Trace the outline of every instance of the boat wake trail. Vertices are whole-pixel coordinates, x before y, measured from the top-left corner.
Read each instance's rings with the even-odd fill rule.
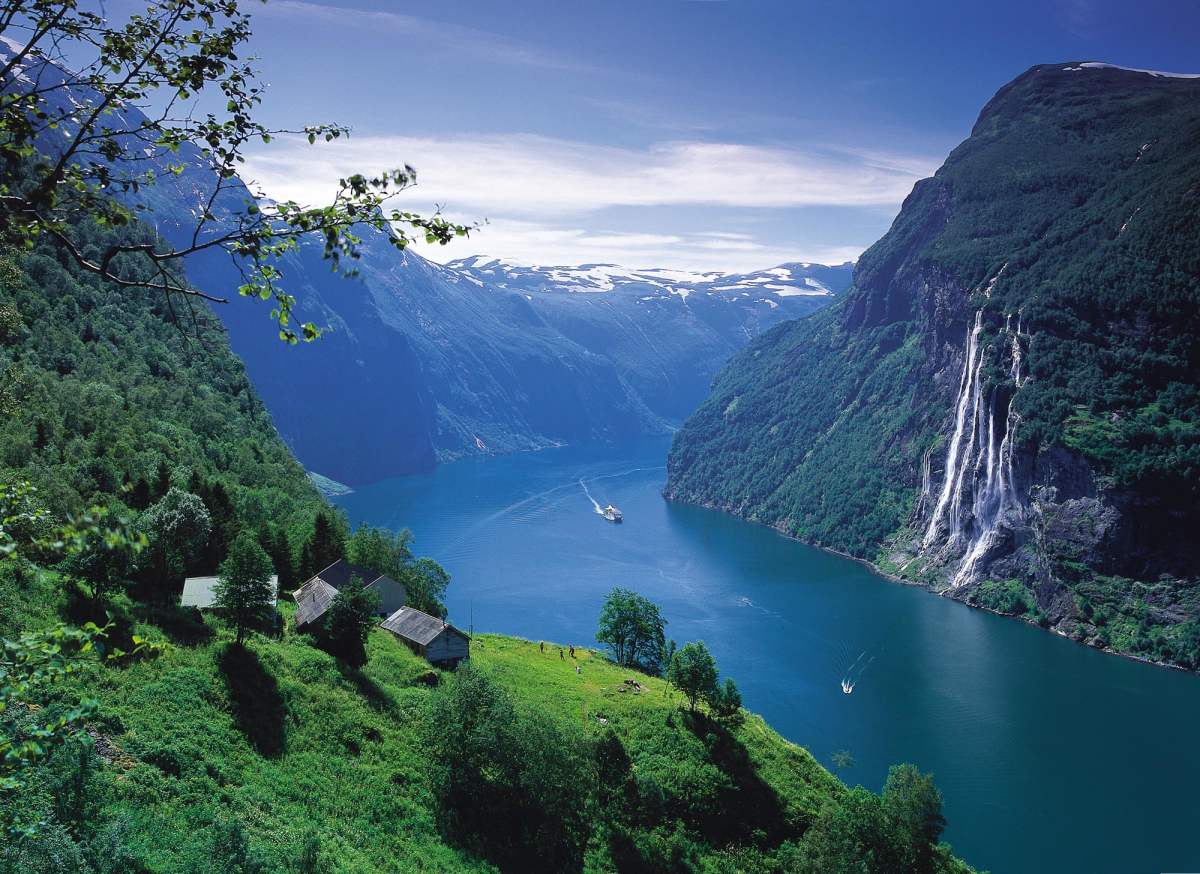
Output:
[[[579,483],[585,494],[592,503],[597,514],[603,514],[603,510],[600,504],[595,499],[590,492],[586,483],[583,479],[579,479]]]
[[[598,475],[590,478],[592,481],[601,479],[618,478],[641,472],[661,470],[666,470],[665,465],[658,465],[658,466],[634,468],[616,473]]]
[[[840,683],[842,690],[845,694],[851,694],[855,686],[860,680],[867,668],[875,660],[874,654],[864,663],[859,664],[868,652],[864,650],[846,671]]]

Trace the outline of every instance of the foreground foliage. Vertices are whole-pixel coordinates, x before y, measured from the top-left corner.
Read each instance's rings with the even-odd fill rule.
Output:
[[[233,646],[231,631],[210,622],[211,638],[120,669],[92,666],[74,682],[97,697],[99,712],[89,723],[94,740],[56,754],[17,800],[45,823],[36,837],[11,843],[0,855],[0,871],[108,871],[105,855],[126,860],[126,871],[378,870],[643,871],[767,871],[894,870],[964,871],[937,842],[940,802],[919,776],[905,770],[905,793],[880,796],[844,787],[801,749],[783,740],[752,714],[734,730],[685,709],[666,681],[621,669],[592,651],[576,649],[580,671],[530,642],[495,636],[477,638],[469,665],[429,687],[429,667],[383,630],[371,632],[370,659],[361,672],[310,646],[303,635],[252,639],[247,649]],[[895,860],[928,859],[928,868],[885,868],[880,846]]]
[[[258,120],[264,88],[253,65],[241,57],[251,34],[251,17],[239,0],[146,0],[144,11],[121,18],[79,2],[9,2],[0,8],[0,203],[0,236],[8,244],[28,246],[47,238],[80,269],[104,278],[113,288],[135,292],[151,289],[170,307],[176,298],[190,310],[195,299],[224,302],[225,289],[202,291],[180,281],[170,266],[184,255],[222,251],[235,260],[244,280],[237,292],[271,301],[281,340],[316,339],[321,329],[313,323],[294,324],[295,297],[285,289],[279,260],[306,239],[319,241],[334,269],[359,257],[360,232],[365,228],[384,232],[392,245],[402,250],[415,238],[444,243],[469,231],[443,219],[388,207],[394,197],[415,183],[415,171],[408,166],[371,176],[356,174],[341,179],[327,206],[313,207],[291,202],[257,201],[235,175],[248,147],[289,133],[330,142],[350,133],[343,125],[315,124],[292,130],[267,127]],[[144,241],[112,240],[103,251],[90,250],[84,227],[123,227],[153,205],[160,176],[177,177],[187,172],[200,182],[191,195],[197,205],[186,218],[189,243],[172,246],[159,239]],[[201,101],[214,109],[202,114],[194,108]]]

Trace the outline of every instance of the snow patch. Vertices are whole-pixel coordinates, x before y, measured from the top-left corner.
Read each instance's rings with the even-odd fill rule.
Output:
[[[808,288],[803,288],[792,285],[769,284],[764,287],[781,297],[802,296],[825,296],[829,294],[828,290],[822,287],[818,289]]]
[[[1200,79],[1200,73],[1180,73],[1133,68],[1101,62],[1084,62],[1074,66],[1063,67],[1063,71],[1075,72],[1087,69],[1114,69],[1150,75],[1156,77],[1186,79]]]

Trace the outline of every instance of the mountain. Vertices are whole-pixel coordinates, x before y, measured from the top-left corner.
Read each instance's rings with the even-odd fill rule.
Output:
[[[523,272],[500,273],[481,266],[439,266],[409,251],[398,253],[380,233],[365,233],[360,275],[351,281],[331,274],[315,246],[303,246],[284,272],[299,294],[301,316],[333,329],[318,342],[300,350],[264,341],[264,311],[238,303],[217,310],[283,435],[307,467],[345,483],[356,484],[423,469],[470,454],[517,451],[583,441],[622,439],[674,428],[704,397],[719,365],[765,327],[817,309],[848,284],[850,268],[784,267],[755,276],[717,277],[672,283],[662,280],[615,281],[603,294],[578,294],[568,277],[593,271],[555,271],[534,285]],[[220,257],[188,261],[189,277],[201,287],[230,287],[232,265]]]
[[[667,497],[726,509],[810,542],[870,560],[886,572],[980,607],[1018,614],[1098,647],[1200,668],[1200,544],[1194,534],[1200,524],[1200,240],[1194,228],[1200,201],[1200,79],[1074,61],[1034,67],[1000,90],[982,111],[972,131],[933,177],[917,183],[888,233],[861,257],[848,292],[812,318],[777,326],[750,343],[717,378],[711,395],[677,434],[669,457]]]
[[[520,268],[475,258],[441,267],[408,250],[398,252],[380,232],[364,230],[360,274],[353,280],[331,273],[318,241],[304,244],[281,265],[287,286],[298,297],[297,316],[330,328],[319,342],[298,348],[271,341],[266,307],[238,300],[216,309],[285,440],[309,469],[351,486],[420,470],[470,454],[511,452],[585,441],[615,440],[671,430],[703,400],[720,365],[755,335],[773,324],[815,311],[848,285],[852,266],[786,265],[755,274],[681,274],[663,270],[621,273],[614,268]],[[177,177],[164,179],[153,194],[157,230],[178,245],[191,235],[189,205],[211,184],[198,164]],[[236,266],[222,253],[210,250],[187,259],[188,279],[203,289],[233,289],[241,282]],[[228,194],[225,207],[232,212],[250,192]],[[604,294],[578,294],[585,287]]]
[[[572,268],[522,268],[476,257],[443,267],[393,246],[381,231],[362,229],[360,274],[352,280],[331,271],[320,239],[309,240],[281,261],[282,285],[297,297],[296,316],[329,329],[319,342],[296,348],[273,341],[268,305],[236,298],[243,278],[237,264],[216,248],[186,258],[187,278],[200,289],[235,299],[216,310],[283,438],[309,470],[350,486],[421,470],[470,454],[511,452],[584,441],[615,440],[672,430],[705,396],[720,364],[764,328],[816,310],[849,284],[850,265],[790,264],[752,274],[694,274],[663,270],[624,271],[604,264]],[[195,224],[216,184],[210,163],[195,145],[185,144],[177,151],[147,145],[133,133],[124,144],[156,177],[156,183],[124,195],[156,232],[178,248],[191,245]],[[236,178],[211,206],[216,217],[200,238],[218,237],[254,197]],[[49,91],[47,103],[69,112],[94,98],[82,86]],[[129,106],[111,120],[136,132],[147,119]],[[59,67],[39,63],[37,76],[49,85],[71,81]],[[58,147],[53,138],[40,146],[49,154]],[[13,48],[0,43],[0,58]]]
[[[884,834],[892,866],[926,855],[935,872],[970,872],[935,835],[923,845],[904,818],[912,808],[904,789],[922,779],[910,765],[893,771],[884,796],[849,787],[750,712],[733,721],[684,713],[666,681],[613,664],[598,651],[574,649],[576,673],[529,641],[491,635],[475,637],[470,663],[455,673],[437,671],[380,627],[369,633],[370,662],[360,669],[337,659],[294,630],[291,603],[281,605],[288,624],[241,646],[217,616],[163,603],[161,583],[94,602],[75,575],[94,584],[110,563],[47,565],[38,550],[22,548],[0,556],[0,629],[11,664],[22,632],[48,633],[40,651],[73,667],[37,689],[6,689],[0,740],[52,745],[54,732],[33,736],[35,714],[58,717],[80,700],[94,700],[100,710],[86,719],[87,742],[65,741],[46,759],[29,753],[0,792],[0,872],[272,871],[319,870],[408,871],[584,870],[584,850],[592,870],[661,870],[671,858],[688,859],[690,869],[719,869],[729,856],[761,870],[829,870],[846,865],[858,842]],[[0,466],[6,547],[37,533],[35,509],[60,519],[98,503],[122,515],[170,505],[173,485],[195,492],[213,526],[199,552],[223,554],[237,532],[256,532],[279,572],[331,512],[276,433],[218,319],[203,306],[186,322],[157,291],[115,287],[80,269],[44,236],[32,250],[0,253]],[[104,623],[120,660],[71,663],[49,628],[66,618],[75,624],[93,617]],[[154,241],[144,225],[100,229],[86,222],[76,229],[86,248]],[[130,656],[138,637],[154,642],[153,656]],[[35,488],[26,509],[14,487],[27,480]],[[171,525],[186,529],[188,514],[177,504]],[[486,774],[460,764],[479,754]]]
[[[530,267],[478,256],[448,263],[447,268],[499,294],[521,294],[542,319],[569,340],[610,362],[653,412],[672,424],[678,424],[703,400],[720,365],[752,337],[780,321],[810,314],[849,286],[852,265],[787,264],[747,274],[669,270],[631,270],[607,264],[591,264],[574,267]]]

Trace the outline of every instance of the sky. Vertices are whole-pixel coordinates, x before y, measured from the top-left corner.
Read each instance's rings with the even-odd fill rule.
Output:
[[[328,146],[286,138],[253,150],[244,173],[269,196],[316,204],[328,199],[338,176],[412,164],[419,182],[397,205],[482,225],[471,237],[444,248],[421,246],[421,254],[440,261],[480,254],[531,264],[615,263],[631,267],[741,271],[797,260],[836,263],[853,259],[885,232],[915,181],[934,172],[948,152],[968,135],[980,109],[998,88],[1034,64],[1087,59],[1174,72],[1200,72],[1200,3],[1191,0],[988,2],[752,2],[740,0],[556,2],[386,2],[367,0],[272,0],[256,10],[252,50],[270,88],[262,115],[282,127],[329,120],[351,126],[351,138]]]

